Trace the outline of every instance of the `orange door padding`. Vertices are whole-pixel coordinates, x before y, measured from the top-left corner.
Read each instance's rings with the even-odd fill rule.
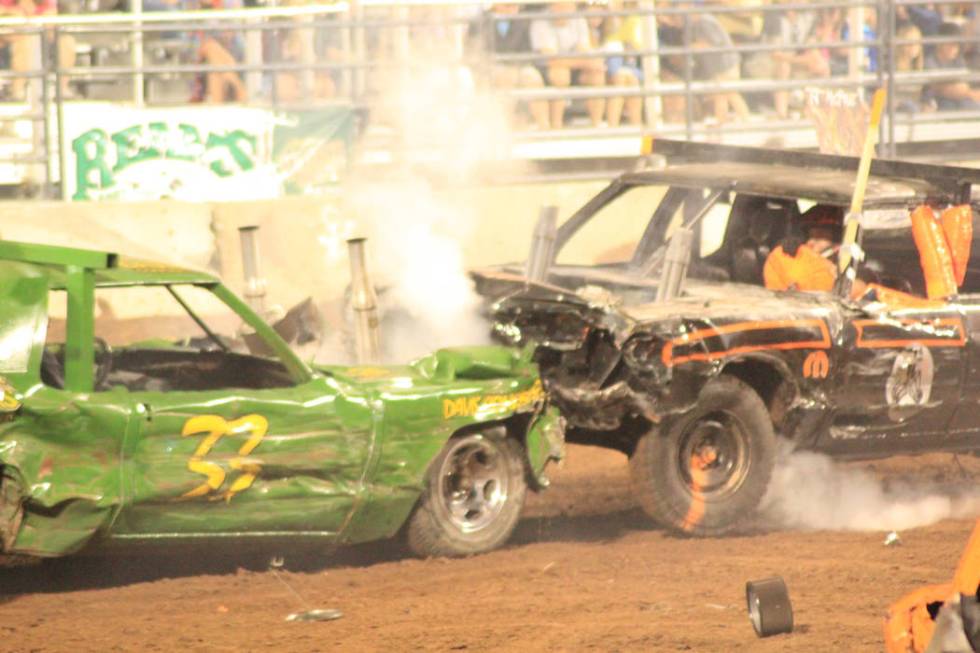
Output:
[[[876,284],[872,283],[867,285],[862,296],[867,296],[870,292],[874,292],[877,301],[895,308],[930,308],[935,309],[943,306],[946,302],[939,300],[928,299]]]
[[[787,254],[780,245],[771,252],[764,265],[763,274],[766,288],[776,290],[832,291],[836,277],[836,270],[833,263],[805,245],[800,245],[795,256]]]
[[[961,286],[964,281],[971,248],[973,233],[972,221],[973,217],[970,205],[961,205],[947,208],[942,213],[940,219],[952,259],[954,273],[957,286]]]
[[[889,607],[884,623],[885,644],[887,653],[923,653],[932,637],[935,629],[935,623],[928,609],[929,604],[943,603],[953,597],[954,589],[951,583],[923,587],[907,595]]]
[[[953,265],[953,259],[942,226],[936,219],[932,208],[926,205],[920,205],[911,214],[913,237],[920,256],[920,263],[925,277],[927,296],[931,299],[947,297],[956,294],[957,288]]]
[[[972,595],[976,593],[980,582],[980,522],[978,520],[964,550],[951,583],[923,587],[907,595],[889,607],[885,620],[884,630],[887,653],[921,653],[927,649],[935,630],[935,621],[929,611],[929,604],[944,603],[954,597],[956,593],[963,595]]]

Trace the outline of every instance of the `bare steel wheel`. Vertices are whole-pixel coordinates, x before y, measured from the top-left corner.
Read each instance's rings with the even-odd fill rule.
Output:
[[[507,437],[503,429],[493,429],[482,432],[464,434],[451,439],[430,467],[426,487],[408,525],[407,534],[410,547],[420,555],[441,555],[454,556],[480,553],[499,546],[508,538],[518,520],[526,492],[526,483],[523,450],[519,443]]]
[[[745,479],[744,472],[748,465],[748,440],[744,424],[733,414],[723,411],[707,415],[691,425],[680,434],[679,458],[676,462],[683,481],[687,487],[697,489],[700,493],[713,500],[721,499],[736,492]]]
[[[775,435],[769,414],[763,401],[752,388],[737,378],[723,374],[705,383],[693,408],[647,433],[638,442],[630,461],[633,490],[645,512],[656,521],[671,529],[702,536],[721,535],[735,530],[755,512],[769,484],[775,457]]]

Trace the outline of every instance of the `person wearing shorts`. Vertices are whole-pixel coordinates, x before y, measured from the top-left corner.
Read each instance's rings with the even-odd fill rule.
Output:
[[[536,53],[550,55],[565,55],[557,58],[550,58],[542,63],[543,74],[549,85],[558,88],[573,86],[601,87],[605,85],[606,69],[604,60],[600,57],[583,57],[578,55],[596,52],[591,42],[588,24],[584,18],[559,15],[576,11],[575,2],[554,2],[549,4],[541,19],[533,21],[530,28],[531,49]],[[584,101],[593,126],[601,126],[606,103],[604,98],[590,98]],[[549,109],[551,128],[563,127],[567,99],[551,100]]]

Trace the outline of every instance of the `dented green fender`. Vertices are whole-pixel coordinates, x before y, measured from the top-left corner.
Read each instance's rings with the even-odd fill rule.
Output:
[[[392,535],[401,527],[419,497],[428,466],[451,435],[467,429],[505,427],[524,443],[533,487],[545,487],[548,482],[545,473],[547,463],[564,457],[564,423],[555,409],[548,407],[536,367],[531,361],[532,350],[519,351],[500,347],[467,347],[441,350],[404,368],[349,368],[335,371],[369,384],[372,376],[378,404],[383,411],[381,445],[382,452],[373,474],[377,480],[365,510],[355,517],[344,539],[353,542]],[[435,384],[436,391],[425,396],[420,392],[427,383]],[[412,383],[417,378],[426,379],[424,383]]]

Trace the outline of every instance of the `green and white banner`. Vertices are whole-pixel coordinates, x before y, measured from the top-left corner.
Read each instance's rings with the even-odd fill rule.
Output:
[[[296,193],[307,193],[334,183],[343,172],[353,128],[353,112],[347,107],[284,113],[264,109],[207,105],[170,108],[133,108],[118,104],[74,103],[65,107],[65,179],[68,185],[68,197],[76,201],[114,199],[127,200],[174,199],[186,201],[226,201],[268,199]]]

